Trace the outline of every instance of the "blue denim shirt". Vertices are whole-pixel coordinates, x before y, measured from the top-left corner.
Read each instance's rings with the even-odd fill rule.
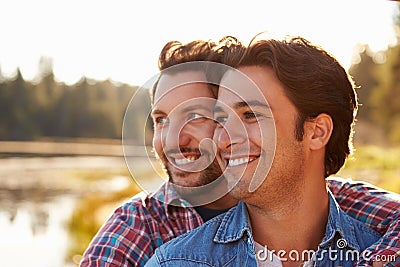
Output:
[[[155,253],[145,266],[172,266],[176,267],[183,266],[187,267],[194,266],[252,266],[256,267],[257,265],[255,249],[251,231],[251,225],[249,220],[246,206],[242,201],[237,206],[231,209],[227,212],[216,217],[199,227],[166,243],[155,251]],[[351,267],[354,263],[358,261],[358,257],[362,257],[362,251],[379,239],[380,235],[360,222],[350,217],[340,209],[332,194],[329,191],[329,213],[328,222],[326,228],[326,234],[318,248],[315,257],[316,262],[314,266],[336,266]],[[289,259],[289,254],[285,256]]]

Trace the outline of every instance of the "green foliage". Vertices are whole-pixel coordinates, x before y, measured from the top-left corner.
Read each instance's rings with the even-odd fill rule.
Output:
[[[69,247],[66,257],[67,262],[73,261],[77,264],[93,238],[101,226],[115,209],[123,203],[141,191],[132,178],[127,168],[122,169],[76,170],[71,171],[66,174],[69,180],[74,183],[79,184],[81,188],[87,189],[85,194],[79,198],[71,216],[66,223],[68,233],[71,241]],[[116,190],[112,190],[112,186],[101,186],[105,182],[109,182],[117,177],[127,178],[127,182],[123,187]],[[134,173],[140,177],[144,177],[148,179],[152,179],[154,172],[153,168],[148,169],[143,166],[138,168]],[[156,165],[157,171],[162,173],[161,165]]]
[[[359,48],[359,56],[360,64],[354,64],[350,67],[349,72],[354,79],[355,83],[360,106],[358,112],[358,119],[364,119],[369,121],[371,120],[370,115],[372,111],[373,113],[373,108],[370,103],[371,94],[373,93],[373,88],[378,85],[379,81],[374,72],[376,67],[376,65],[372,58],[369,54],[368,46],[362,44]]]
[[[42,137],[82,137],[105,138],[121,138],[122,132],[122,122],[126,108],[137,87],[114,83],[108,80],[104,81],[94,81],[84,78],[74,85],[67,85],[63,83],[56,82],[51,67],[51,62],[43,61],[40,66],[42,78],[35,83],[25,81],[19,70],[14,80],[0,80],[0,140],[32,140]],[[150,107],[150,98],[148,94],[141,94],[143,109]],[[132,124],[139,128],[140,123],[145,114],[143,113],[134,118]]]
[[[339,176],[352,178],[356,180],[363,180],[393,192],[400,193],[400,147],[383,147],[372,145],[365,146],[356,146],[356,150],[353,156],[346,162],[345,166],[338,174]]]
[[[381,129],[385,134],[386,144],[400,144],[400,128],[399,124],[400,116],[400,44],[390,48],[382,54],[381,51],[379,55],[370,53],[367,46],[360,54],[361,61],[350,68],[350,73],[354,78],[357,84],[361,86],[358,90],[358,95],[362,105],[359,110],[358,119],[360,122],[367,121],[376,127]],[[378,56],[383,56],[386,60],[379,64],[373,60]],[[371,141],[374,141],[372,136]]]
[[[397,14],[394,17],[394,28],[397,33],[397,43],[394,47],[389,47],[386,51],[382,51],[373,53],[366,45],[361,47],[359,56],[360,62],[351,66],[349,72],[354,78],[357,84],[361,86],[358,92],[361,104],[358,117],[359,121],[367,121],[371,125],[382,130],[386,144],[400,144],[400,128],[399,124],[400,116],[400,4],[398,4]],[[370,140],[374,142],[373,135]]]
[[[127,199],[137,194],[140,190],[136,184],[131,179],[128,173],[124,172],[129,182],[126,187],[116,191],[112,191],[108,190],[99,192],[98,190],[88,190],[88,193],[79,200],[72,214],[67,223],[67,227],[70,239],[70,243],[67,255],[66,256],[66,261],[71,263],[77,258],[79,259],[86,249],[90,242],[101,226],[114,209]],[[111,172],[76,172],[71,176],[79,180],[82,186],[93,187],[93,184],[100,183],[104,181],[111,180],[115,174]]]

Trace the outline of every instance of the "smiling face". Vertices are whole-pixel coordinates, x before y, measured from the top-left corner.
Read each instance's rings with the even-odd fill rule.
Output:
[[[212,139],[215,127],[215,123],[212,118],[212,111],[216,101],[212,94],[208,84],[206,82],[204,74],[199,71],[185,71],[173,74],[163,74],[160,79],[154,97],[154,103],[151,114],[154,124],[154,132],[153,145],[167,172],[171,181],[175,184],[186,187],[193,187],[207,184],[215,180],[222,174],[213,152]]]
[[[220,151],[222,164],[226,167],[224,175],[231,184],[238,182],[230,194],[236,198],[250,202],[255,199],[257,201],[261,200],[272,205],[281,202],[281,199],[289,193],[297,191],[301,183],[304,164],[304,150],[301,142],[295,139],[295,128],[297,116],[297,111],[295,107],[286,96],[282,86],[271,69],[265,67],[250,66],[237,68],[255,83],[253,84],[233,71],[227,72],[222,79],[218,97],[218,102],[214,110],[214,118],[220,123],[215,130],[214,138]],[[257,194],[251,193],[257,189]]]

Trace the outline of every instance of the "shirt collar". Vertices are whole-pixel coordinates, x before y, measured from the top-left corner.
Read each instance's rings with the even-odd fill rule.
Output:
[[[239,202],[237,206],[229,210],[222,219],[222,221],[214,237],[214,242],[221,243],[227,243],[236,241],[242,238],[245,233],[246,233],[252,241],[251,226],[246,206],[243,202]],[[349,246],[360,251],[360,248],[355,235],[354,225],[347,215],[342,211],[332,194],[328,188],[329,202],[329,211],[328,222],[326,228],[326,234],[320,245],[321,247],[328,246],[334,239],[336,233],[340,234],[341,236]]]
[[[223,216],[222,221],[220,225],[214,238],[214,242],[221,243],[227,243],[236,241],[242,238],[245,233],[250,237],[252,236],[251,231],[251,227],[246,206],[243,202],[239,202],[237,206],[231,209]]]
[[[190,207],[190,203],[183,199],[176,191],[173,186],[170,182],[165,182],[161,187],[161,188],[152,194],[151,197],[157,199],[162,202],[164,203],[165,207],[171,206]]]
[[[161,206],[162,205],[166,211],[166,215],[171,218],[175,218],[175,214],[176,208],[187,208],[191,207],[190,203],[185,200],[177,193],[172,184],[168,181],[163,184],[160,188],[160,189],[155,192],[150,197],[162,202]]]
[[[355,234],[355,227],[354,225],[346,213],[340,209],[339,205],[336,201],[333,195],[328,188],[329,204],[329,213],[328,220],[326,228],[326,233],[320,245],[322,247],[328,246],[333,241],[336,234],[339,234],[341,239],[349,246],[360,251],[360,247],[357,241]]]

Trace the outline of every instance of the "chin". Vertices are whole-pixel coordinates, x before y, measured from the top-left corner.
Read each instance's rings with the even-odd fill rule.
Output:
[[[248,185],[237,185],[229,192],[229,196],[230,196],[235,199],[239,201],[243,201],[247,199],[250,195],[251,193],[248,192]]]
[[[230,175],[225,174],[226,180],[228,184],[228,188],[230,189],[230,193],[228,194],[232,194],[233,197],[239,197],[243,195],[244,194],[248,194],[249,183],[247,177],[244,176],[244,175],[239,179],[234,175]]]
[[[175,171],[173,176],[172,174],[172,179],[171,179],[173,183],[179,186],[186,187],[194,187],[199,186],[199,180],[198,182],[199,176],[198,174],[182,173],[176,173]]]

